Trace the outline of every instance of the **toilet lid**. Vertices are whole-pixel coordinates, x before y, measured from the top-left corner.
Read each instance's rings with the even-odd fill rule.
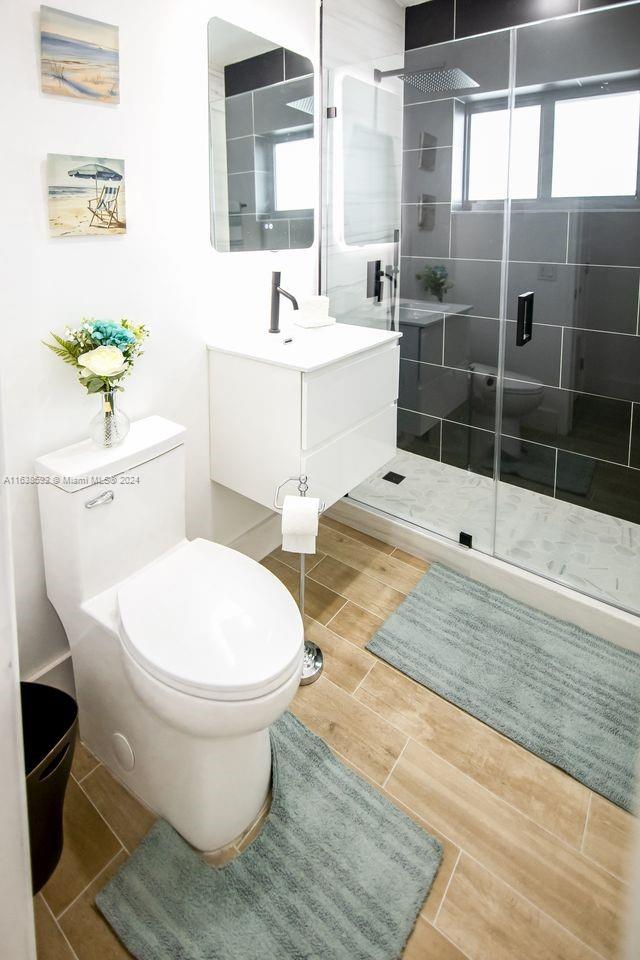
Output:
[[[197,539],[186,544],[133,576],[119,586],[118,595],[122,642],[132,656],[144,669],[166,684],[193,695],[216,700],[252,699],[264,695],[282,684],[301,661],[303,638],[302,620],[295,601],[280,581],[261,565],[236,551],[203,539]]]

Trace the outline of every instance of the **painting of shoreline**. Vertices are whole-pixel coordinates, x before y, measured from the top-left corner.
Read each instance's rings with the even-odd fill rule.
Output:
[[[126,233],[125,191],[124,160],[108,158],[49,154],[47,160],[48,202],[50,236],[55,237],[82,236],[112,236]]]
[[[119,103],[119,48],[118,27],[72,14],[46,6],[40,7],[41,54],[41,70],[42,90],[46,93],[115,104]]]

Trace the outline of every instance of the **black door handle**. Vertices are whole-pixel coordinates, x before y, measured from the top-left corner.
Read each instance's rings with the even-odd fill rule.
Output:
[[[532,338],[533,328],[533,314],[534,292],[529,292],[518,295],[518,301],[516,339],[516,346],[522,346],[529,342]]]

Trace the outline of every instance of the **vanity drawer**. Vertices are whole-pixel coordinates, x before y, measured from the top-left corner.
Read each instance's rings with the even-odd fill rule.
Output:
[[[396,453],[397,425],[397,407],[394,401],[370,418],[353,429],[308,455],[303,454],[301,460],[301,472],[309,477],[309,494],[323,499],[330,506],[394,457]]]
[[[398,395],[399,361],[399,346],[392,344],[332,367],[303,375],[302,392],[302,448],[308,451],[349,429],[397,399]]]

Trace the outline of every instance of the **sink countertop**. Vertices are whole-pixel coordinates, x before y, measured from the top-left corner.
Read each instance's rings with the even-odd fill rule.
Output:
[[[338,323],[318,328],[304,328],[287,323],[279,334],[238,332],[226,332],[212,338],[207,344],[208,350],[240,356],[304,372],[311,372],[366,351],[399,340],[402,334],[396,331],[381,330],[342,323]],[[290,338],[291,342],[283,343]]]

